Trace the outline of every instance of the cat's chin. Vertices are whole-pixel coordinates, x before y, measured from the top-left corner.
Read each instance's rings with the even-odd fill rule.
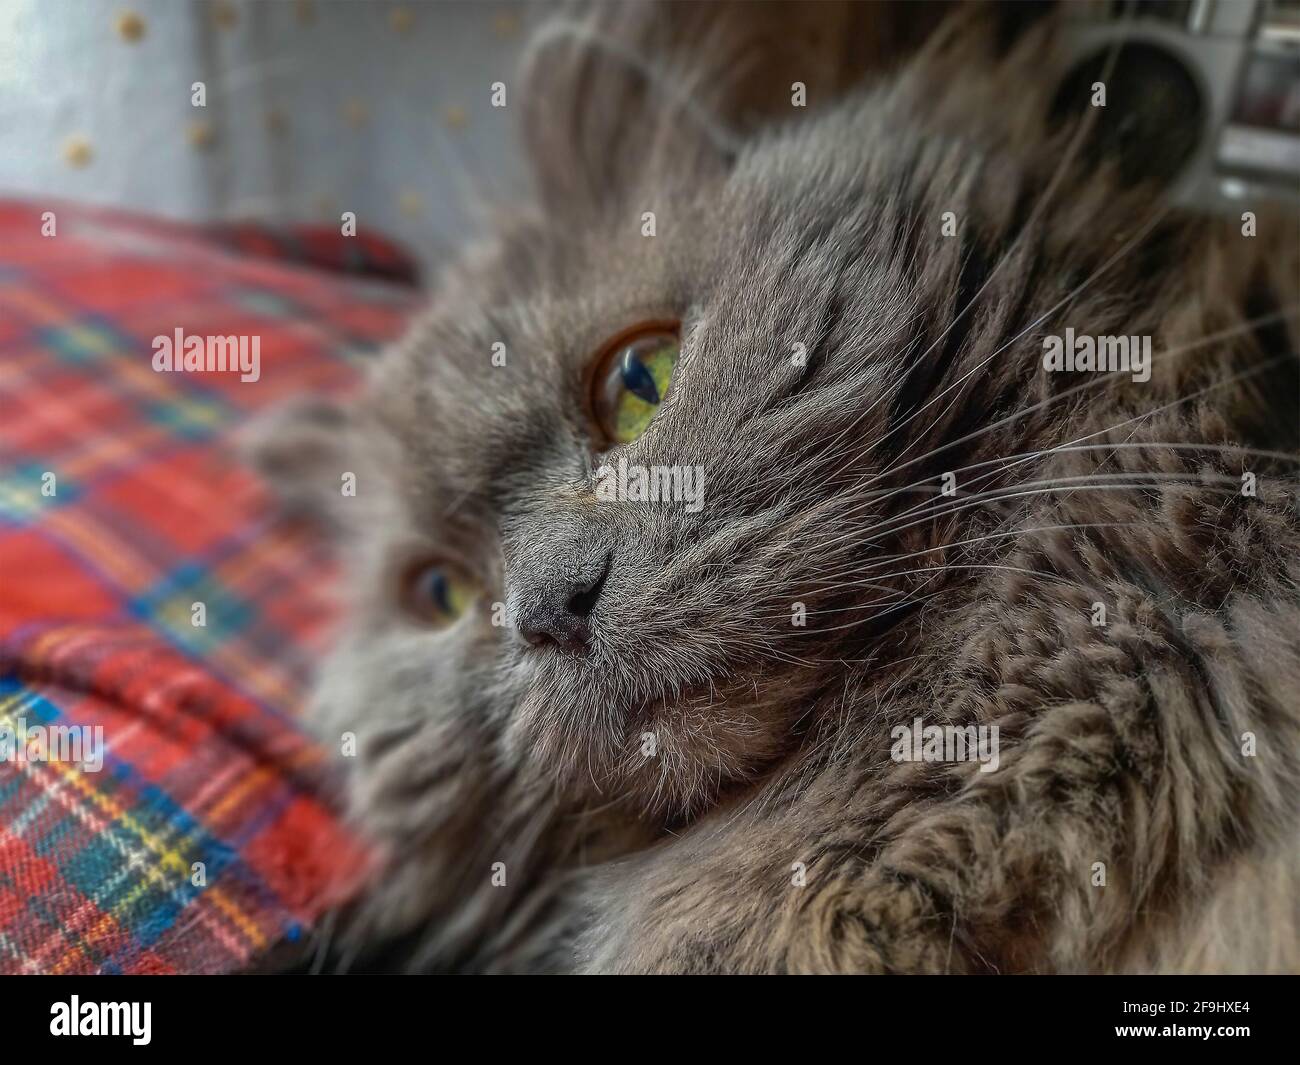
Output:
[[[536,667],[516,704],[506,734],[507,751],[543,784],[578,802],[619,803],[643,815],[673,819],[695,817],[709,808],[731,787],[750,780],[786,748],[792,721],[799,715],[800,705],[787,698],[775,698],[752,680],[722,679],[652,693],[558,657]]]

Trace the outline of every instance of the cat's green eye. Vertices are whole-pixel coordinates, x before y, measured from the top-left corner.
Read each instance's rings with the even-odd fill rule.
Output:
[[[405,606],[410,613],[419,619],[437,627],[449,626],[465,613],[479,596],[479,586],[454,566],[441,561],[427,561],[409,567],[404,576],[402,593]]]
[[[592,385],[591,405],[596,426],[606,445],[625,444],[639,437],[649,425],[666,393],[678,360],[680,344],[676,328],[653,324],[623,337],[606,349],[596,364]]]

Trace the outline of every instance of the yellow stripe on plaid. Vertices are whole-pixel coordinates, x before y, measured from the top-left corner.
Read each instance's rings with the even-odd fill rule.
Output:
[[[91,514],[60,511],[53,511],[48,518],[47,527],[59,534],[61,540],[76,548],[95,568],[102,571],[130,594],[141,594],[159,577],[154,562],[135,552],[130,544],[118,538],[116,534],[94,522]]]
[[[175,403],[186,396],[181,382],[176,379],[186,375],[152,370],[152,353],[142,348],[139,361],[129,360],[114,368],[114,380],[119,387],[128,384],[142,395],[160,403]]]
[[[20,711],[33,703],[38,697],[36,693],[25,688],[0,699],[0,725],[14,732],[18,719],[13,715],[14,707]]]
[[[33,643],[31,653],[33,660],[40,662],[50,661],[55,651],[66,649],[66,646],[79,636],[103,632],[91,626],[73,623],[45,631],[38,636]]]
[[[90,359],[113,354],[129,354],[129,349],[120,344],[116,337],[101,328],[66,322],[55,328],[46,338],[46,343],[60,354],[77,360]]]
[[[20,387],[25,387],[34,376],[36,371],[48,365],[50,353],[34,343],[32,346],[19,349],[15,352],[8,352],[0,364],[0,390],[13,391]]]
[[[0,306],[7,306],[15,309],[19,315],[25,316],[47,325],[61,325],[68,320],[68,308],[64,305],[46,298],[32,287],[9,286],[0,293]]]
[[[219,663],[225,675],[241,677],[241,689],[260,701],[275,708],[282,713],[295,716],[300,710],[304,693],[300,685],[280,671],[268,669],[266,660],[256,652],[251,654],[235,643],[228,643],[212,649],[211,659]]]
[[[165,407],[159,408],[159,412],[165,413],[167,426],[181,431],[214,430],[223,427],[231,418],[231,413],[225,406],[207,397],[186,397],[166,400]]]
[[[156,448],[161,440],[171,438],[165,427],[146,423],[112,435],[96,439],[93,447],[88,447],[76,456],[61,460],[60,468],[69,476],[81,480],[88,480],[101,469],[105,469],[122,460],[132,459],[148,452],[150,447]]]
[[[40,490],[41,485],[39,474],[34,472],[22,472],[0,478],[0,514],[22,522],[58,502],[56,498],[43,496]]]
[[[214,825],[224,814],[246,798],[249,794],[268,780],[274,777],[273,772],[263,767],[259,767],[245,777],[244,781],[227,792],[220,801],[209,808],[206,816]]]

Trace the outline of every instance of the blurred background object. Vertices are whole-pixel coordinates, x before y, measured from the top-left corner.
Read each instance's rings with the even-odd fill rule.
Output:
[[[491,107],[492,82],[510,83],[527,26],[546,14],[550,5],[467,0],[389,2],[377,0],[0,0],[0,194],[64,199],[136,210],[184,220],[338,224],[343,211],[355,212],[360,227],[390,233],[428,264],[474,229],[474,204],[482,193],[508,196],[523,186],[511,109]]]
[[[1171,182],[1171,194],[1178,203],[1196,209],[1236,213],[1243,201],[1273,200],[1300,207],[1300,0],[1083,0],[1065,6],[1067,51],[1074,59],[1058,90],[1058,106],[1071,114],[1087,103],[1098,78],[1105,78],[1110,128],[1105,135],[1128,161],[1156,160],[1157,177]]]

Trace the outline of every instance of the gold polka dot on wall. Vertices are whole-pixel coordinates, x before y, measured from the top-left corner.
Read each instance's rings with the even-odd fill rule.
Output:
[[[464,128],[468,121],[468,116],[465,108],[458,104],[452,104],[445,107],[443,111],[443,119],[449,129],[456,130]]]
[[[65,162],[70,166],[76,168],[83,168],[89,165],[93,158],[93,150],[91,144],[84,136],[72,136],[64,143],[62,152]]]
[[[312,0],[295,0],[294,8],[295,12],[295,18],[300,25],[309,25],[313,23],[315,18],[315,9]]]
[[[357,99],[347,100],[343,108],[343,117],[349,126],[355,129],[363,127],[369,119],[368,109],[363,101]]]
[[[124,10],[118,14],[115,24],[116,31],[123,40],[133,43],[140,41],[145,35],[147,28],[145,20],[136,11]]]
[[[198,150],[206,150],[212,147],[215,141],[215,132],[211,123],[207,120],[199,120],[189,124],[186,133],[187,140],[192,147]]]
[[[493,31],[498,37],[505,38],[513,37],[518,32],[520,23],[518,16],[512,12],[498,12],[493,18],[492,23]]]
[[[393,31],[400,34],[408,33],[414,27],[414,16],[411,10],[405,7],[398,7],[391,10],[389,14],[389,23]]]
[[[237,25],[239,18],[239,11],[230,0],[214,0],[212,8],[212,20],[217,27],[224,30],[231,30]]]
[[[399,209],[404,216],[417,217],[423,214],[424,208],[423,197],[417,192],[410,190],[404,190],[399,193],[398,202]]]
[[[266,112],[266,125],[268,132],[277,137],[282,137],[288,132],[289,126],[288,118],[282,109],[273,106]]]

